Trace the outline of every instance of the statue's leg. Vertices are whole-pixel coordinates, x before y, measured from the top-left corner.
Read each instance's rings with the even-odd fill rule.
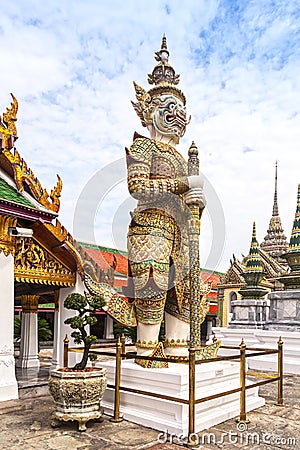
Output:
[[[150,283],[142,289],[136,290],[135,303],[137,323],[137,340],[136,344],[138,356],[164,356],[163,345],[158,341],[161,323],[163,319],[165,302],[167,293],[153,285],[150,280]],[[144,367],[152,368],[167,367],[167,363],[154,361],[153,362],[141,359],[136,359],[136,363]]]
[[[165,352],[166,356],[188,356],[188,344],[187,340],[189,335],[189,323],[178,318],[166,312],[165,315]]]

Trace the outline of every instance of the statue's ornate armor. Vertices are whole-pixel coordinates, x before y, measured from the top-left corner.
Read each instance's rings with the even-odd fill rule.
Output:
[[[128,241],[129,273],[133,283],[136,315],[138,322],[146,324],[158,323],[162,321],[164,310],[186,322],[189,320],[188,245],[186,207],[182,199],[182,194],[188,190],[187,169],[187,164],[184,158],[170,145],[148,138],[135,135],[134,141],[127,153],[128,179],[128,186],[130,194],[139,201],[132,214],[132,218],[128,233]]]

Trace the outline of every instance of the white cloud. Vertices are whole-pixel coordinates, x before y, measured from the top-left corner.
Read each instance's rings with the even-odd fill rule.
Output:
[[[300,136],[299,117],[300,89],[298,76],[300,67],[299,9],[297,0],[232,2],[190,0],[186,1],[116,1],[58,1],[44,2],[19,0],[7,5],[1,16],[0,40],[2,59],[0,78],[2,110],[9,102],[8,92],[13,92],[19,100],[18,129],[20,138],[17,147],[42,183],[50,190],[59,172],[64,182],[62,199],[61,220],[71,232],[75,206],[81,192],[95,173],[113,161],[124,156],[124,147],[130,145],[134,130],[145,134],[129,102],[134,98],[133,79],[147,89],[147,75],[154,67],[154,51],[158,50],[163,32],[167,34],[171,62],[181,77],[180,87],[185,91],[192,120],[180,146],[185,156],[192,140],[196,141],[200,152],[202,169],[214,187],[222,203],[226,220],[226,245],[223,259],[217,269],[226,270],[233,251],[237,256],[248,251],[252,222],[256,220],[259,241],[265,236],[272,209],[275,159],[279,161],[279,208],[286,234],[290,233],[295,207],[297,185],[299,181],[298,145]],[[96,218],[96,233],[99,244],[114,245],[111,229],[113,218],[128,196],[123,187],[111,192]],[[203,217],[202,255],[204,259],[211,236],[209,217]]]

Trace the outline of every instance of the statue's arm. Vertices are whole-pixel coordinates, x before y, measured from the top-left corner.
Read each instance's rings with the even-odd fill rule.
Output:
[[[182,194],[189,190],[188,178],[184,176],[177,178],[168,178],[150,179],[151,165],[152,157],[155,146],[152,141],[146,138],[137,138],[134,142],[130,149],[127,150],[128,182],[128,188],[131,195],[136,199],[146,199],[151,200],[167,193]]]

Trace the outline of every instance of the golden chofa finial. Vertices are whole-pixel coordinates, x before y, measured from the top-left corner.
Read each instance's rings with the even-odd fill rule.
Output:
[[[17,120],[18,103],[17,100],[11,92],[11,96],[13,100],[13,101],[10,106],[6,108],[6,111],[3,115],[3,121],[6,126],[8,131],[16,138],[17,138],[17,130],[15,124]]]

